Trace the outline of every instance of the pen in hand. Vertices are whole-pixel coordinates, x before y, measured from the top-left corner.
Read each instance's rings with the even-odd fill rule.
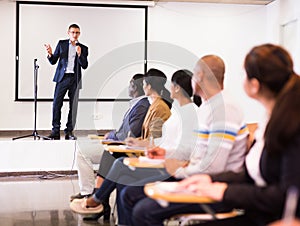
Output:
[[[134,142],[133,138],[129,137],[131,136],[131,131],[128,131],[127,138],[125,140],[126,145],[131,146],[132,146]]]

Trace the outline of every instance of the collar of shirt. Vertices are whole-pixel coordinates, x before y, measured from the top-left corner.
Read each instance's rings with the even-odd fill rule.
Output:
[[[146,97],[147,96],[142,95],[144,96],[140,96],[133,99],[129,101],[129,104],[130,108],[131,108],[137,104],[140,100]]]
[[[129,101],[129,108],[125,114],[124,115],[124,119],[125,119],[133,107],[142,99],[146,97],[147,96],[139,96],[141,97],[137,97]]]

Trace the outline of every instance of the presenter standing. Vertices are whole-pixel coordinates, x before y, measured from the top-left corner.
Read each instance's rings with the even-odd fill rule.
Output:
[[[73,132],[76,123],[76,119],[78,104],[79,91],[82,87],[81,79],[82,77],[81,68],[86,69],[88,66],[88,62],[87,58],[88,54],[88,47],[78,42],[78,39],[80,35],[80,27],[76,24],[71,24],[68,29],[68,33],[69,39],[59,40],[59,41],[53,54],[50,44],[45,44],[45,47],[48,54],[47,58],[52,65],[56,64],[59,60],[56,70],[53,81],[56,82],[53,104],[52,127],[51,135],[47,136],[51,139],[58,140],[60,139],[61,114],[61,110],[66,93],[68,93],[69,101],[69,110],[67,123],[64,131],[66,140],[75,140],[76,138]]]

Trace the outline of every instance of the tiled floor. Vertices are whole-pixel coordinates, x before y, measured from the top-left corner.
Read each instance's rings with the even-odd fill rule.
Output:
[[[1,202],[0,209],[0,225],[3,226],[75,226],[98,225],[115,225],[113,217],[111,217],[111,222],[104,224],[102,217],[97,222],[89,223],[83,222],[81,215],[72,212],[69,207],[69,196],[74,193],[78,192],[77,176],[72,176],[67,176],[54,179],[41,179],[37,176],[10,177],[0,178],[0,198]],[[43,177],[48,177],[52,178],[53,175],[46,175]],[[114,196],[113,194],[110,201],[113,202]]]
[[[48,173],[44,175],[17,176],[5,177],[0,177],[0,226],[75,226],[98,225],[103,225],[110,226],[115,225],[115,220],[113,216],[111,216],[111,222],[105,224],[102,217],[96,222],[91,223],[87,222],[83,222],[83,216],[72,212],[69,207],[69,197],[79,191],[78,184],[77,175],[55,175]],[[0,141],[6,141],[18,136],[20,134],[11,134],[6,136],[0,135]],[[111,204],[113,205],[115,197],[115,193],[113,192],[110,199]],[[34,137],[29,137],[22,139],[26,140],[33,140]]]
[[[110,226],[115,225],[116,220],[115,217],[117,213],[113,216],[111,215],[110,223],[104,223],[102,217],[96,222],[83,222],[83,216],[72,212],[69,207],[69,196],[79,192],[77,175],[64,175],[52,174],[47,171],[45,175],[41,175],[44,171],[40,172],[36,172],[36,175],[20,176],[25,174],[21,174],[17,176],[0,176],[0,226],[76,226],[99,225],[103,225]],[[14,134],[7,136],[0,135],[0,141],[6,141],[23,134]],[[113,192],[110,198],[111,207],[113,207],[115,199],[115,192]],[[178,225],[178,222],[169,222],[168,225],[171,226]],[[33,140],[33,136],[32,137],[24,138],[24,140]],[[87,135],[77,137],[86,139]]]

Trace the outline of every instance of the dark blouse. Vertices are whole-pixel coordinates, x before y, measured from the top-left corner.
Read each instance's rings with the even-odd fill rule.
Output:
[[[214,181],[221,181],[229,183],[224,195],[223,202],[226,204],[236,208],[240,208],[245,210],[245,213],[259,225],[264,225],[270,222],[281,218],[283,213],[286,197],[286,192],[291,186],[295,186],[300,192],[300,136],[298,136],[281,153],[270,153],[266,150],[263,151],[260,161],[260,168],[262,176],[267,183],[267,186],[261,187],[256,186],[247,172],[247,169],[240,173],[229,172],[212,176]],[[299,199],[296,213],[297,217],[300,217],[300,210]]]

